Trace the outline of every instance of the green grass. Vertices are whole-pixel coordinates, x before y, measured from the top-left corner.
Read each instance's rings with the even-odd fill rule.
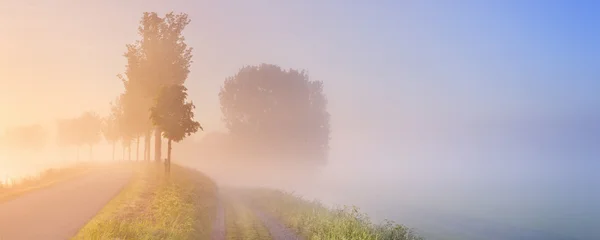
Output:
[[[0,202],[7,201],[32,191],[41,189],[85,174],[95,169],[95,165],[82,163],[74,166],[62,168],[54,168],[48,169],[34,176],[30,176],[15,180],[9,184],[0,184]]]
[[[279,191],[262,189],[246,190],[245,195],[255,204],[265,211],[279,218],[285,224],[299,234],[307,239],[314,240],[413,240],[423,239],[414,234],[409,228],[390,221],[379,224],[373,224],[367,216],[354,207],[346,207],[334,209],[329,208],[316,201],[307,201],[296,195]]]
[[[212,220],[216,212],[215,203],[216,186],[209,178],[196,171],[174,165],[170,177],[166,177],[163,172],[162,166],[142,163],[137,166],[133,180],[93,219],[73,238],[76,239],[208,239],[211,233]]]
[[[251,209],[237,201],[230,198],[225,200],[224,209],[225,207],[226,230],[226,240],[260,240],[271,239],[268,229],[264,226]]]

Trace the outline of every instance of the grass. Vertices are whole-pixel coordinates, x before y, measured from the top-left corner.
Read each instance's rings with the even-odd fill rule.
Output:
[[[216,186],[209,178],[196,171],[174,165],[170,177],[166,177],[161,166],[142,163],[136,167],[133,180],[86,225],[79,232],[73,239],[208,239],[211,233],[212,220],[216,211]]]
[[[94,165],[90,164],[82,163],[74,166],[62,168],[54,168],[48,169],[36,175],[23,178],[14,181],[9,184],[0,184],[0,202],[7,201],[32,191],[41,189],[85,174],[94,169]]]
[[[388,221],[381,224],[375,224],[371,222],[369,218],[355,207],[346,207],[334,209],[329,208],[318,202],[314,201],[308,201],[300,197],[293,194],[280,191],[261,189],[247,190],[245,194],[252,202],[265,211],[279,218],[282,222],[302,236],[306,239],[313,240],[415,240],[423,239],[418,236],[410,229],[404,226]]]
[[[251,210],[246,206],[238,201],[231,199],[227,199],[224,206],[225,210],[226,228],[226,240],[258,240],[271,239],[268,230]]]

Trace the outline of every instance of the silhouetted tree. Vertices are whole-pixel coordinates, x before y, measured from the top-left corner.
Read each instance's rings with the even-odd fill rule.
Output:
[[[126,93],[134,99],[136,111],[139,116],[139,124],[144,128],[145,140],[145,157],[149,159],[150,137],[150,130],[148,120],[148,110],[163,86],[176,85],[183,85],[189,73],[192,55],[192,48],[188,47],[182,34],[183,30],[190,22],[187,14],[175,14],[171,12],[162,17],[154,12],[144,12],[138,28],[138,33],[141,39],[132,44],[128,44],[125,56],[128,60],[125,75],[119,75],[125,85]],[[161,161],[161,128],[155,128],[155,161]]]
[[[103,119],[102,126],[102,132],[104,137],[106,141],[110,143],[112,147],[112,160],[115,161],[115,153],[116,143],[121,139],[121,135],[119,123],[119,120],[122,116],[122,110],[120,105],[117,100],[117,102],[111,104],[111,110],[110,115]]]
[[[89,147],[90,160],[93,160],[93,146],[99,142],[101,138],[101,132],[102,120],[96,113],[92,112],[85,112],[76,120],[79,133],[79,145],[88,145]]]
[[[162,89],[157,98],[154,105],[151,109],[151,117],[153,124],[161,129],[163,135],[168,141],[168,152],[167,159],[165,163],[165,170],[168,175],[170,172],[172,141],[178,142],[198,131],[198,129],[202,130],[201,124],[194,120],[194,115],[193,110],[195,107],[193,103],[186,101],[187,96],[186,87],[182,85],[171,85]]]
[[[79,148],[81,144],[80,141],[80,134],[78,125],[79,123],[76,118],[71,119],[64,119],[58,120],[57,125],[57,130],[58,144],[63,147],[70,146],[76,146],[77,155],[76,160],[79,161]]]
[[[139,146],[140,138],[147,131],[151,128],[151,124],[149,118],[149,106],[142,98],[138,88],[126,88],[126,92],[122,95],[121,100],[121,106],[123,110],[123,124],[123,132],[130,140],[134,140],[136,144],[136,159],[139,160]]]
[[[260,65],[244,67],[234,76],[227,78],[219,94],[223,120],[231,135],[242,142],[256,154],[269,155],[278,159],[300,159],[300,161],[322,164],[326,162],[329,148],[330,131],[329,114],[327,110],[327,101],[323,91],[323,82],[310,80],[306,71],[288,70],[282,70],[279,66],[267,64]]]

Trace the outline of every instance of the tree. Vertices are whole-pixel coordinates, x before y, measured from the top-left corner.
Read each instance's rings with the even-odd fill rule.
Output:
[[[57,127],[57,133],[58,141],[59,145],[64,147],[71,145],[75,146],[77,149],[77,155],[76,159],[78,162],[79,158],[80,135],[77,118],[71,119],[64,119],[58,120]]]
[[[242,141],[249,151],[264,158],[287,159],[299,159],[303,162],[310,162],[318,164],[326,163],[329,147],[330,131],[329,114],[326,107],[327,101],[323,91],[323,82],[310,80],[306,71],[288,70],[282,70],[278,65],[262,64],[258,66],[248,66],[243,68],[234,76],[227,78],[219,94],[223,120],[230,134],[238,141]]]
[[[115,152],[116,142],[121,139],[121,135],[119,123],[120,118],[122,118],[122,110],[120,105],[118,101],[115,103],[111,103],[111,111],[110,115],[103,119],[102,124],[102,132],[104,137],[112,146],[112,160],[115,161]]]
[[[89,147],[90,160],[93,160],[93,155],[92,148],[93,150],[93,145],[97,144],[100,140],[100,136],[102,123],[102,119],[94,112],[84,112],[76,121],[76,125],[80,134],[78,139],[79,145],[88,145]]]
[[[167,159],[165,163],[165,171],[168,175],[170,171],[171,158],[172,141],[178,142],[198,131],[198,129],[203,130],[199,122],[194,121],[194,115],[193,110],[195,107],[192,102],[187,102],[187,88],[182,85],[173,85],[162,88],[155,102],[155,104],[151,109],[151,119],[154,125],[158,127],[162,130],[162,134],[168,141],[168,150]]]
[[[141,39],[132,44],[128,44],[125,56],[128,60],[125,75],[119,75],[125,85],[126,91],[134,99],[136,112],[140,116],[138,124],[145,127],[145,156],[149,159],[150,133],[147,113],[154,100],[164,86],[175,85],[183,85],[189,73],[189,67],[192,62],[192,48],[186,45],[182,32],[190,22],[187,14],[175,14],[171,12],[162,17],[154,12],[144,12],[138,28],[138,33]],[[155,128],[155,161],[161,161],[161,128]]]

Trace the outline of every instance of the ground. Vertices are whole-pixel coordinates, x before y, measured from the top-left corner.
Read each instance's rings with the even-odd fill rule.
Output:
[[[201,172],[175,165],[169,175],[165,174],[161,165],[150,163],[121,163],[87,172],[51,185],[40,182],[39,187],[8,200],[0,202],[0,239],[200,239],[222,240],[303,239],[414,239],[407,228],[397,225],[373,225],[356,212],[332,210],[283,192],[264,189],[239,189],[220,187]]]

